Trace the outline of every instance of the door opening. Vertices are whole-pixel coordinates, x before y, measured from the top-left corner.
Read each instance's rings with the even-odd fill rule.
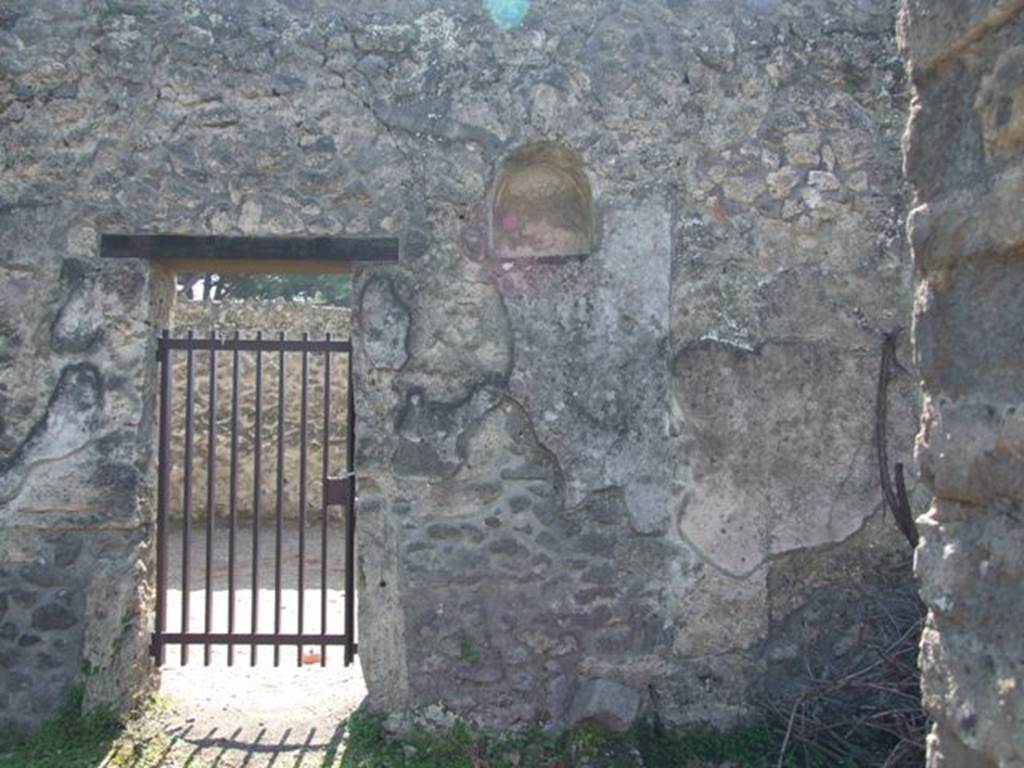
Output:
[[[328,754],[341,737],[343,722],[367,695],[356,653],[358,600],[355,590],[355,429],[349,295],[353,266],[397,263],[400,243],[393,237],[256,237],[102,234],[99,253],[105,258],[139,258],[150,262],[151,307],[157,352],[140,422],[166,425],[158,440],[160,535],[151,539],[161,565],[140,575],[160,598],[150,649],[161,666],[162,725],[171,739],[169,753],[185,763],[200,755],[260,764],[259,753],[293,751],[296,756]]]
[[[278,753],[324,755],[337,743],[341,725],[367,694],[356,650],[355,518],[354,403],[352,380],[348,274],[210,274],[179,271],[166,329],[158,341],[156,378],[157,416],[170,416],[157,462],[164,510],[162,529],[154,539],[162,564],[155,582],[163,601],[155,617],[152,649],[161,665],[160,689],[165,706],[164,726],[186,756],[213,751],[241,764],[273,742]]]

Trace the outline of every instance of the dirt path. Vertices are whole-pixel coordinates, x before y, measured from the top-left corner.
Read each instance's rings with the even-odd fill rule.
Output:
[[[255,667],[250,664],[250,650],[246,645],[235,648],[234,665],[229,667],[227,649],[212,647],[210,666],[203,666],[203,646],[190,646],[189,663],[182,667],[179,647],[170,648],[160,684],[164,708],[156,717],[160,728],[169,738],[161,766],[187,768],[303,768],[331,766],[339,755],[344,722],[366,695],[360,665],[344,666],[340,648],[327,648],[327,665],[311,664],[299,666],[296,647],[283,647],[280,652],[280,666],[274,667],[274,648],[260,647]],[[280,623],[283,631],[296,631],[299,601],[296,587],[298,529],[292,524],[284,532]],[[258,605],[260,632],[271,631],[275,622],[274,558],[272,533],[267,530],[265,546],[261,547]],[[305,629],[320,631],[320,566],[318,532],[307,529]],[[204,627],[205,594],[202,590],[205,544],[201,532],[192,539],[192,576],[188,623],[193,630]],[[228,605],[226,552],[218,541],[214,557],[213,626],[216,631],[226,631]],[[327,598],[328,632],[344,632],[343,591],[339,588],[343,581],[343,562],[340,557],[329,561]],[[251,559],[247,550],[243,551],[236,572],[236,631],[247,632],[251,624]],[[172,565],[172,587],[168,595],[169,628],[173,631],[181,626],[182,593]],[[181,553],[180,532],[170,540],[171,552]]]
[[[189,667],[165,672],[161,690],[169,709],[158,716],[159,723],[171,740],[165,766],[249,768],[330,766],[339,755],[344,722],[363,699],[366,690],[358,664],[346,669],[342,666],[274,668],[266,663],[256,667],[216,668]]]

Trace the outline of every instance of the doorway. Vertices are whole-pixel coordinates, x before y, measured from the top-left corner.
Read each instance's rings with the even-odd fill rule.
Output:
[[[166,727],[187,750],[242,752],[273,748],[276,754],[323,750],[336,734],[336,727],[366,695],[361,673],[355,662],[355,544],[354,409],[347,301],[339,286],[348,276],[204,275],[198,292],[193,273],[177,273],[174,307],[158,341],[159,401],[156,612],[152,652],[161,669],[161,693],[169,705]],[[215,290],[227,284],[236,294]]]
[[[161,668],[161,697],[168,706],[160,718],[178,753],[188,756],[314,755],[336,744],[340,725],[367,693],[358,661],[355,579],[355,405],[348,297],[352,261],[397,261],[397,242],[321,239],[194,238],[178,236],[104,236],[101,251],[106,256],[151,258],[155,263],[157,334],[156,345],[157,499],[154,591],[157,597],[151,651]]]

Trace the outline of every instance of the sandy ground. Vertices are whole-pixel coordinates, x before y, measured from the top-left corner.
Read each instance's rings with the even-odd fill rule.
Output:
[[[365,688],[359,663],[344,667],[341,647],[327,647],[326,664],[298,664],[298,650],[293,646],[280,648],[280,666],[274,666],[274,648],[265,646],[258,648],[257,663],[252,666],[249,646],[236,647],[233,667],[228,665],[227,648],[212,646],[209,666],[205,666],[202,646],[191,646],[187,665],[181,665],[180,647],[169,648],[160,688],[167,707],[160,720],[173,741],[165,765],[263,768],[267,766],[330,766],[339,748],[345,718],[363,701]],[[286,523],[282,544],[281,630],[289,633],[297,630],[298,525]],[[337,523],[332,523],[328,575],[327,632],[344,633],[344,590],[343,536]],[[274,529],[268,524],[261,529],[260,586],[258,593],[258,631],[270,632],[275,624]],[[249,632],[252,602],[251,529],[243,529],[238,537],[236,572],[236,631]],[[307,527],[305,630],[320,632],[320,540],[317,526]],[[202,531],[192,531],[189,626],[192,631],[203,629],[205,616],[205,537]],[[213,631],[227,631],[227,535],[219,530],[215,535],[213,582]],[[181,533],[179,529],[170,540],[169,631],[181,628]],[[306,647],[303,652],[319,652],[319,647]]]

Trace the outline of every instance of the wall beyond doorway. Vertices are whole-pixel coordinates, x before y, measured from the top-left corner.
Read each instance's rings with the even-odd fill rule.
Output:
[[[212,330],[222,337],[239,331],[244,338],[253,338],[260,330],[267,339],[284,332],[289,339],[300,339],[305,332],[313,339],[323,339],[327,333],[335,340],[349,339],[350,309],[343,307],[287,300],[232,300],[209,302],[185,300],[179,292],[173,305],[170,324],[173,336],[185,336],[190,329],[199,337],[207,337]],[[323,355],[309,355],[306,439],[311,451],[306,493],[308,519],[315,520],[322,512],[321,454],[323,438]],[[238,512],[242,518],[251,517],[254,495],[252,428],[255,408],[253,368],[255,361],[253,353],[239,353],[241,390],[239,399]],[[286,360],[285,473],[283,513],[286,520],[299,518],[298,455],[300,426],[301,364],[296,356]],[[171,467],[171,517],[178,520],[182,515],[184,428],[185,354],[177,353],[174,359],[174,385]],[[341,474],[345,466],[347,425],[343,405],[347,396],[347,355],[336,355],[332,361],[332,415],[329,435],[331,450],[329,461],[333,474]],[[205,470],[208,434],[209,362],[207,354],[195,356],[195,433],[193,442],[197,468]],[[268,450],[267,461],[276,461],[277,431],[277,355],[263,355],[264,390],[262,399],[263,437]],[[229,400],[233,374],[230,356],[221,354],[218,364],[218,391],[221,407],[218,420],[218,461],[228,467],[231,425]],[[261,508],[268,517],[276,512],[276,490],[274,481],[261,483]],[[223,519],[228,515],[227,495],[217,494],[216,516]],[[206,499],[201,470],[197,476],[196,499]],[[339,513],[340,507],[331,507],[331,513]]]

